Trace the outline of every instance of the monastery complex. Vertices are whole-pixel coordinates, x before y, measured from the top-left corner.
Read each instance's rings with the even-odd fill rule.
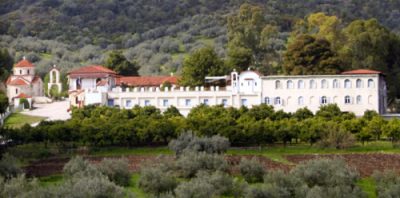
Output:
[[[116,106],[126,109],[132,108],[136,105],[143,106],[154,106],[162,111],[173,105],[178,108],[183,115],[187,115],[192,108],[200,104],[211,105],[221,105],[238,108],[245,106],[250,108],[254,105],[267,104],[272,105],[277,110],[283,110],[287,112],[294,112],[298,109],[306,107],[315,113],[321,105],[336,103],[342,111],[355,113],[359,117],[367,110],[374,110],[381,114],[385,113],[387,106],[386,84],[382,72],[370,70],[354,70],[335,75],[309,75],[287,76],[264,76],[257,72],[251,70],[240,72],[233,71],[230,75],[217,77],[206,77],[205,82],[224,81],[225,86],[178,87],[177,77],[171,76],[141,77],[129,77],[119,76],[113,71],[101,66],[87,66],[69,72],[69,96],[71,106],[99,105]]]

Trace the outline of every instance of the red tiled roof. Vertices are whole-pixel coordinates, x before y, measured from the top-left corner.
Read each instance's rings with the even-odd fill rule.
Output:
[[[7,85],[18,86],[19,86],[29,85],[29,81],[28,83],[27,81],[22,79],[23,78],[17,78],[13,80],[12,81],[10,77],[7,81]]]
[[[70,71],[69,74],[80,74],[97,73],[103,73],[112,74],[116,75],[116,72],[107,68],[103,66],[95,65],[89,65],[91,66],[86,66]]]
[[[21,93],[17,96],[13,98],[30,98],[32,97],[23,93]]]
[[[131,76],[125,77],[123,76],[117,79],[117,85],[125,84],[129,86],[159,86],[166,82],[170,82],[172,84],[177,84],[178,80],[179,79],[175,76]]]
[[[32,83],[34,83],[42,79],[38,76],[36,76],[32,79]]]
[[[347,71],[340,73],[343,74],[382,74],[382,72],[374,70],[364,69],[359,69],[355,70]]]
[[[15,63],[15,67],[34,67],[34,65],[29,61],[25,59],[24,59],[20,61],[16,64]]]

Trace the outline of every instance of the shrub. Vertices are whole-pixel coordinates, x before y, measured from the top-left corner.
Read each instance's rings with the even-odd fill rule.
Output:
[[[74,177],[77,176],[97,176],[102,174],[92,165],[86,160],[79,156],[76,157],[72,158],[68,163],[64,165],[63,172],[65,177],[68,178]]]
[[[217,171],[211,174],[207,172],[200,172],[195,176],[197,176],[195,179],[207,181],[209,183],[214,187],[214,194],[221,196],[223,195],[225,196],[232,195],[235,190],[235,184],[232,177],[227,174],[227,173],[219,171]]]
[[[344,161],[340,159],[320,159],[308,161],[297,166],[293,169],[291,173],[296,177],[304,181],[309,187],[319,186],[323,187],[326,186],[332,187],[344,185],[345,186],[355,186],[355,184],[359,178],[359,174],[354,170],[346,165]]]
[[[138,184],[141,189],[146,192],[154,194],[159,195],[162,193],[164,193],[172,191],[177,186],[177,182],[175,178],[171,176],[165,171],[163,170],[159,167],[146,167],[141,169],[141,170],[140,178]]]
[[[189,132],[188,133],[184,133],[179,136],[176,140],[172,140],[169,144],[169,148],[175,152],[177,156],[181,154],[185,151],[199,152],[214,153],[219,153],[219,154],[223,153],[229,148],[230,144],[228,139],[224,137],[222,137],[218,135],[210,137],[205,137],[201,138],[196,136],[193,133]]]
[[[14,177],[18,174],[22,172],[18,165],[17,159],[13,156],[7,153],[3,155],[1,160],[0,161],[0,176],[1,176],[8,179],[12,177]]]
[[[241,174],[247,182],[251,183],[262,182],[264,177],[265,171],[262,165],[256,158],[252,158],[251,160],[244,158],[242,158],[239,165],[239,169]]]
[[[347,130],[343,127],[336,123],[330,122],[328,123],[321,137],[321,140],[318,142],[320,147],[325,148],[333,148],[340,149],[347,148],[353,146],[355,142],[355,138],[353,134],[352,134]]]
[[[224,172],[228,170],[228,165],[227,163],[222,155],[214,154],[210,154],[203,152],[198,153],[194,152],[185,152],[185,153],[181,155],[181,157],[177,159],[176,163],[176,167],[179,172],[179,175],[186,178],[190,178],[194,176],[200,171],[208,171],[213,172],[218,170]]]
[[[7,181],[5,182],[2,178],[1,181],[1,197],[29,197],[31,196],[34,190],[39,188],[39,184],[37,180],[36,179],[32,180],[28,180],[25,176],[26,175],[22,174]]]
[[[112,182],[108,180],[106,176],[101,175],[95,176],[78,176],[74,175],[76,176],[67,180],[61,185],[57,187],[53,190],[54,197],[68,198],[69,197],[83,198],[90,197],[88,198],[102,197],[117,198],[121,197],[125,197],[124,189],[118,186]]]
[[[213,185],[205,180],[203,179],[193,179],[189,181],[181,183],[174,191],[177,198],[189,198],[187,197],[196,198],[207,198],[215,196],[216,191]]]
[[[130,181],[131,175],[129,171],[129,164],[127,160],[125,159],[104,159],[99,163],[97,167],[102,174],[106,175],[109,179],[111,181],[121,186],[128,186]]]
[[[385,198],[398,197],[400,194],[400,177],[397,172],[391,171],[387,171],[383,172],[375,172],[372,177],[373,177],[376,183],[376,188],[377,196],[380,197]]]
[[[305,193],[307,189],[307,185],[302,181],[298,178],[294,176],[291,174],[286,174],[282,171],[270,171],[264,178],[264,183],[273,187],[279,192],[283,195],[283,194],[288,195],[291,197],[304,197]]]

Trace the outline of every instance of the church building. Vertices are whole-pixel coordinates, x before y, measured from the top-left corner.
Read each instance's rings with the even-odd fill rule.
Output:
[[[35,74],[35,67],[30,61],[23,57],[23,59],[14,65],[13,69],[13,73],[9,76],[6,82],[7,91],[7,95],[10,104],[14,105],[15,107],[19,106],[20,99],[25,98],[29,102],[31,107],[34,97],[43,96],[43,82],[41,78]]]

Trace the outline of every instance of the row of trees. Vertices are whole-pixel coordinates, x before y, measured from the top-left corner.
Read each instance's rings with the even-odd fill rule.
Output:
[[[8,139],[12,139],[15,143],[42,142],[46,143],[51,142],[60,146],[81,144],[97,146],[118,145],[132,146],[154,144],[165,144],[185,131],[192,131],[196,134],[202,136],[220,135],[226,137],[235,145],[261,145],[275,143],[289,144],[299,142],[306,142],[325,147],[344,148],[352,145],[357,140],[364,142],[374,140],[387,139],[396,143],[400,138],[400,121],[396,119],[386,121],[374,111],[367,111],[363,117],[357,118],[351,113],[342,113],[336,105],[323,105],[315,115],[306,108],[300,109],[294,113],[287,113],[280,110],[276,112],[272,106],[263,105],[256,106],[250,109],[243,107],[239,109],[231,108],[225,108],[221,106],[211,106],[201,105],[192,109],[187,117],[183,117],[175,107],[171,107],[162,113],[154,107],[141,107],[137,106],[130,110],[105,107],[86,107],[82,109],[74,109],[70,121],[44,121],[35,127],[25,126],[20,129],[2,129],[2,136]]]

